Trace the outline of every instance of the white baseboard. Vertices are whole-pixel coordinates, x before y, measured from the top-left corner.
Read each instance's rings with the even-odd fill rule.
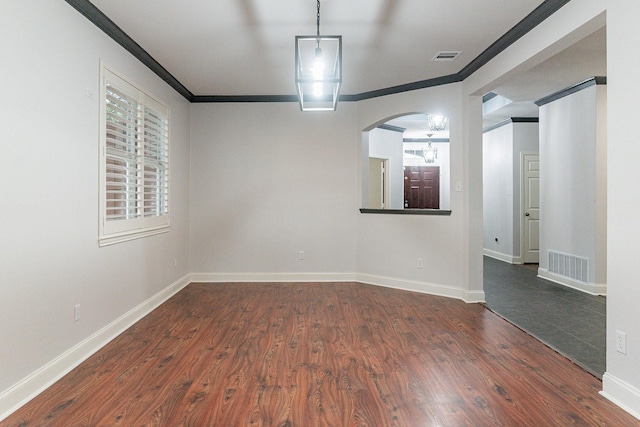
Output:
[[[485,302],[484,291],[477,291],[467,292],[461,289],[437,284],[373,275],[354,273],[194,273],[190,275],[191,282],[215,283],[228,282],[358,282],[410,291],[460,299],[468,303]]]
[[[548,271],[548,269],[542,268],[538,268],[538,277],[575,289],[592,295],[607,295],[607,284],[586,283],[574,280],[570,278],[555,274]]]
[[[483,291],[463,291],[463,301],[467,302],[468,303],[482,303],[486,302],[485,296],[485,292]]]
[[[356,281],[356,273],[193,273],[190,276],[190,282],[218,283],[225,282],[323,282],[351,282]]]
[[[462,300],[466,302],[484,302],[484,292],[480,291],[474,292],[467,292],[462,289],[438,284],[400,279],[382,276],[363,274],[357,274],[357,281],[363,283],[409,291],[453,298]],[[467,300],[471,296],[474,300]]]
[[[189,277],[185,276],[132,309],[89,337],[77,344],[0,394],[0,422],[65,375],[127,329],[189,284]]]
[[[514,256],[510,255],[484,248],[483,251],[483,255],[502,261],[512,264],[523,264],[521,256]]]
[[[640,390],[628,384],[616,377],[606,372],[603,376],[603,389],[600,394],[640,420]]]

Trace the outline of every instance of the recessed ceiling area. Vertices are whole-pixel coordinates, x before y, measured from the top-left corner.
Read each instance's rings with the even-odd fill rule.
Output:
[[[289,97],[295,95],[294,56],[294,36],[316,34],[316,0],[276,0],[268,2],[253,0],[221,0],[214,2],[179,2],[164,0],[66,0],[70,3],[90,5],[108,18],[187,91],[186,97]],[[411,86],[432,80],[458,81],[479,62],[486,61],[499,52],[491,49],[505,40],[516,41],[510,34],[522,32],[527,23],[540,22],[542,12],[556,10],[569,0],[485,0],[478,2],[463,0],[440,1],[436,4],[419,0],[355,0],[351,1],[321,0],[320,34],[340,34],[343,38],[343,74],[341,95],[356,97],[366,93],[391,91],[400,86]],[[536,100],[595,76],[606,76],[606,28],[601,28],[553,57],[491,90],[499,98],[492,103],[501,105],[485,113],[483,126],[487,127],[512,117],[538,117]],[[444,53],[448,60],[434,59]]]
[[[227,0],[182,2],[167,0],[91,0],[93,4],[126,33],[194,95],[240,96],[245,95],[295,95],[294,72],[294,35],[307,35],[316,33],[316,0]],[[541,0],[485,0],[481,1],[457,0],[426,1],[422,0],[321,0],[321,34],[338,34],[343,36],[343,77],[342,94],[358,94],[458,73],[545,1]],[[462,51],[454,61],[431,61],[441,51]]]

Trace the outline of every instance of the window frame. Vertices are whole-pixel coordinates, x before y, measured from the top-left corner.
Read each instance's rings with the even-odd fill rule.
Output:
[[[99,235],[98,242],[100,247],[168,232],[170,227],[170,111],[167,104],[142,89],[106,65],[100,64],[100,80],[99,197]],[[125,125],[126,130],[121,129],[114,138],[113,127],[109,128],[110,136],[108,136],[108,123],[115,123],[107,117],[108,93],[112,97],[116,92],[123,97],[117,99],[132,108],[120,116],[124,119],[116,125]],[[160,124],[150,122],[145,126],[145,121],[149,119],[151,113],[156,118],[160,117]],[[112,213],[116,211],[120,212],[120,218]],[[110,113],[110,118],[114,117],[113,108]]]

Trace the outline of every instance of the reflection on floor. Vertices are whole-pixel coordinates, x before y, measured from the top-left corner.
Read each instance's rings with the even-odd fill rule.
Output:
[[[593,296],[538,278],[536,270],[520,265],[513,265],[484,256],[484,288],[487,307],[493,311],[567,357],[586,370],[601,379],[605,371],[606,340],[605,336],[606,298],[601,296]]]

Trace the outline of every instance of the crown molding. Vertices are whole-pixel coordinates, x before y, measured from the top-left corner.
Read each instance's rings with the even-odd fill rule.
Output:
[[[402,133],[407,129],[405,128],[391,125],[387,124],[382,124],[376,127],[379,129],[386,130],[395,132]]]
[[[511,123],[539,123],[539,117],[512,117],[507,119],[488,127],[483,129],[483,133],[485,133],[496,129]]]
[[[544,97],[533,102],[539,107],[562,98],[595,85],[606,85],[607,80],[606,77],[601,76],[597,76],[585,80],[574,85]]]
[[[496,93],[492,92],[488,92],[487,94],[483,95],[482,100],[483,103],[487,102],[494,98],[498,96]]]
[[[448,138],[404,138],[402,143],[429,143],[427,142],[436,143],[450,143],[450,139]]]
[[[484,51],[474,59],[457,74],[464,80],[518,40],[570,1],[571,0],[546,0],[497,40]]]
[[[93,4],[88,0],[64,0],[70,5],[100,29],[117,43],[124,48],[185,98],[190,101],[194,95],[183,85],[168,71],[137,43]]]
[[[354,95],[340,95],[340,101],[360,101],[368,99],[410,91],[412,91],[447,84],[461,82],[463,79],[457,74],[450,74],[452,75],[443,76],[406,84],[370,91]]]
[[[190,102],[195,103],[267,102],[298,102],[297,95],[195,95],[190,91],[136,42],[94,5],[88,0],[64,0],[70,5],[135,57]],[[457,73],[415,82],[369,91],[358,94],[342,94],[339,98],[339,102],[355,102],[373,98],[463,81],[480,68],[546,19],[571,0],[546,0]]]

